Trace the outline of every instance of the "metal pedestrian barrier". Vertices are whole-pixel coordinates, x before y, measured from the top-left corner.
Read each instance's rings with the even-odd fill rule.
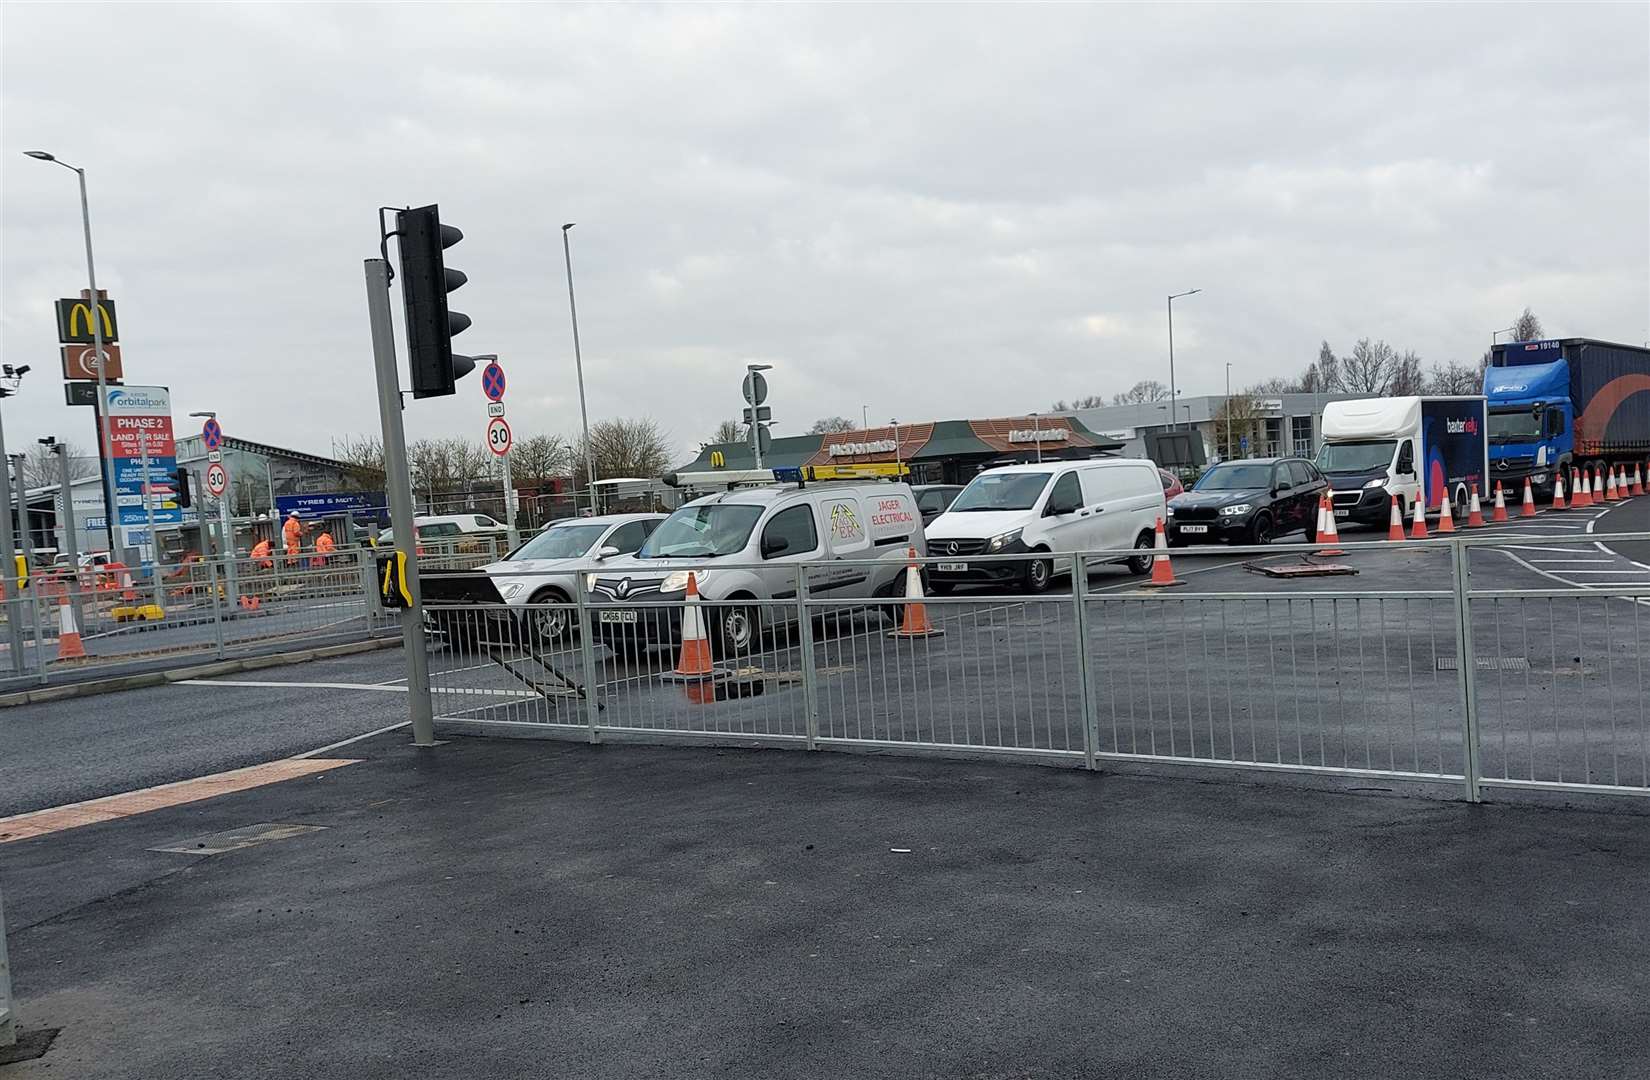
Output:
[[[1478,587],[1533,533],[1383,544],[1342,543],[1337,563],[1364,563],[1375,583],[1363,589],[1357,576],[1283,581],[1237,575],[1256,587],[1220,591],[1150,590],[1118,563],[1134,551],[1090,552],[1072,559],[1070,594],[925,596],[927,635],[901,636],[910,604],[903,595],[848,599],[809,591],[824,564],[793,564],[791,596],[697,601],[714,664],[708,675],[683,675],[682,594],[614,607],[580,593],[562,604],[428,603],[432,699],[439,726],[450,733],[535,734],[599,741],[610,738],[1003,756],[1097,768],[1113,762],[1298,773],[1450,786],[1475,801],[1493,787],[1650,795],[1650,567],[1623,570],[1645,578],[1533,590]],[[1261,562],[1316,567],[1316,547],[1225,549]],[[1561,552],[1598,544],[1599,536],[1538,537]]]

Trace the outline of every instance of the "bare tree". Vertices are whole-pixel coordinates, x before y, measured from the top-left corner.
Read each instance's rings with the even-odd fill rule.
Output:
[[[1544,335],[1542,324],[1539,318],[1527,305],[1514,321],[1512,340],[1519,342],[1541,340]]]
[[[1222,460],[1229,460],[1243,455],[1243,440],[1247,437],[1250,448],[1259,445],[1259,430],[1264,414],[1255,390],[1232,395],[1212,417],[1211,426]]]
[[[35,443],[26,454],[23,465],[25,482],[29,487],[57,486],[62,483],[62,469],[61,458],[46,445]],[[59,443],[64,455],[68,458],[71,481],[98,475],[100,471],[98,459],[73,443]]]
[[[1434,364],[1428,377],[1425,392],[1438,395],[1463,395],[1480,393],[1483,385],[1482,368],[1475,364],[1466,364],[1453,360],[1445,364]]]
[[[1390,387],[1397,364],[1396,351],[1384,341],[1373,341],[1363,337],[1355,345],[1351,353],[1341,360],[1340,364],[1344,388],[1346,392],[1385,395]]]
[[[1057,413],[1103,407],[1107,403],[1104,395],[1094,394],[1075,398],[1068,402],[1063,399],[1053,402],[1049,408],[1050,412]]]
[[[1344,389],[1340,360],[1333,351],[1327,341],[1322,341],[1317,360],[1309,364],[1299,381],[1298,388],[1300,392],[1315,393],[1328,393],[1339,392]]]
[[[1425,378],[1420,357],[1412,350],[1405,350],[1395,361],[1391,380],[1385,392],[1386,396],[1407,396],[1418,395],[1425,392]]]
[[[1303,392],[1304,388],[1302,380],[1283,377],[1275,377],[1253,384],[1243,392],[1249,395],[1274,396],[1288,393]]]
[[[409,444],[406,450],[415,488],[427,492],[449,491],[461,488],[470,480],[488,479],[494,456],[480,443],[454,437],[443,439],[420,439]]]
[[[354,490],[382,490],[385,480],[385,466],[382,442],[378,436],[346,436],[334,446],[333,457],[343,465],[346,485]]]
[[[1163,400],[1169,397],[1168,387],[1155,380],[1141,380],[1125,392],[1114,394],[1111,402],[1115,405],[1148,403]]]
[[[670,464],[672,449],[669,439],[657,422],[649,418],[616,418],[596,423],[590,429],[590,446],[599,476],[606,478],[628,477],[653,478],[663,473]],[[587,486],[588,480],[585,470],[585,456],[582,447],[574,462],[575,485],[580,488]]]
[[[849,419],[840,416],[831,416],[816,420],[808,430],[808,434],[831,434],[852,431],[859,429]]]
[[[572,456],[572,447],[558,435],[537,434],[515,443],[511,454],[512,482],[523,484],[532,484],[568,475]]]
[[[720,422],[713,431],[708,441],[709,444],[724,444],[741,442],[746,439],[745,429],[737,420],[727,419]]]

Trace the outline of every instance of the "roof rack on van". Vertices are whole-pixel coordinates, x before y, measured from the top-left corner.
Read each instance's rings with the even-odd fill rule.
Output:
[[[782,483],[804,484],[811,482],[844,481],[879,479],[898,480],[909,479],[911,471],[909,466],[901,462],[784,467],[769,469],[751,469],[739,470],[719,469],[677,472],[664,475],[663,482],[672,487],[712,487],[732,490],[738,487]]]

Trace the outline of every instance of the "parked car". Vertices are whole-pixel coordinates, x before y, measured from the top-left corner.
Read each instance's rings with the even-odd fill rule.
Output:
[[[503,536],[507,531],[506,526],[485,514],[467,513],[446,515],[419,515],[414,518],[415,536],[421,541],[457,541],[467,537],[481,538]],[[393,529],[383,529],[376,544],[381,547],[393,545]]]
[[[1085,461],[1011,465],[979,473],[928,531],[930,549],[939,561],[930,566],[931,587],[941,594],[960,584],[1017,584],[1033,594],[1047,591],[1055,574],[1070,572],[1069,552],[1132,549],[1143,552],[1124,560],[1136,575],[1150,572],[1155,521],[1164,514],[1165,501],[1159,472],[1150,462],[1133,459],[1101,459]],[[968,557],[1028,552],[1045,556],[1021,561],[970,562]]]
[[[1179,477],[1165,469],[1158,469],[1166,499],[1171,499],[1185,491],[1184,485]]]
[[[696,499],[670,514],[634,556],[613,560],[587,577],[597,633],[613,648],[627,652],[676,641],[682,601],[690,573],[703,599],[751,603],[707,606],[709,629],[716,656],[733,657],[754,652],[765,632],[795,619],[794,605],[762,603],[793,598],[797,589],[797,564],[806,564],[810,594],[821,599],[892,597],[903,587],[910,548],[923,556],[928,549],[913,490],[905,483],[827,483],[740,489]],[[834,565],[841,561],[877,563],[875,567]]]
[[[492,578],[500,597],[512,610],[515,621],[528,640],[541,644],[557,642],[566,634],[571,621],[568,610],[560,608],[529,608],[533,605],[572,603],[577,593],[576,573],[598,567],[611,557],[633,554],[667,517],[661,513],[640,513],[569,519],[551,525],[499,561],[479,568]]]
[[[947,510],[958,495],[963,489],[963,485],[932,484],[912,486],[925,527]]]
[[[1316,467],[1307,459],[1291,457],[1233,460],[1210,467],[1190,490],[1169,501],[1166,531],[1168,542],[1175,545],[1212,541],[1264,545],[1279,536],[1303,530],[1307,542],[1317,541],[1317,507],[1328,484]]]

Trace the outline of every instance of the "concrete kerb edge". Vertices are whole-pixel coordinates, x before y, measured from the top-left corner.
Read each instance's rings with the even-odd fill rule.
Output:
[[[17,692],[0,696],[0,708],[93,696],[187,680],[217,676],[380,650],[401,645],[400,636],[394,636],[239,659],[198,664],[158,671]]]

